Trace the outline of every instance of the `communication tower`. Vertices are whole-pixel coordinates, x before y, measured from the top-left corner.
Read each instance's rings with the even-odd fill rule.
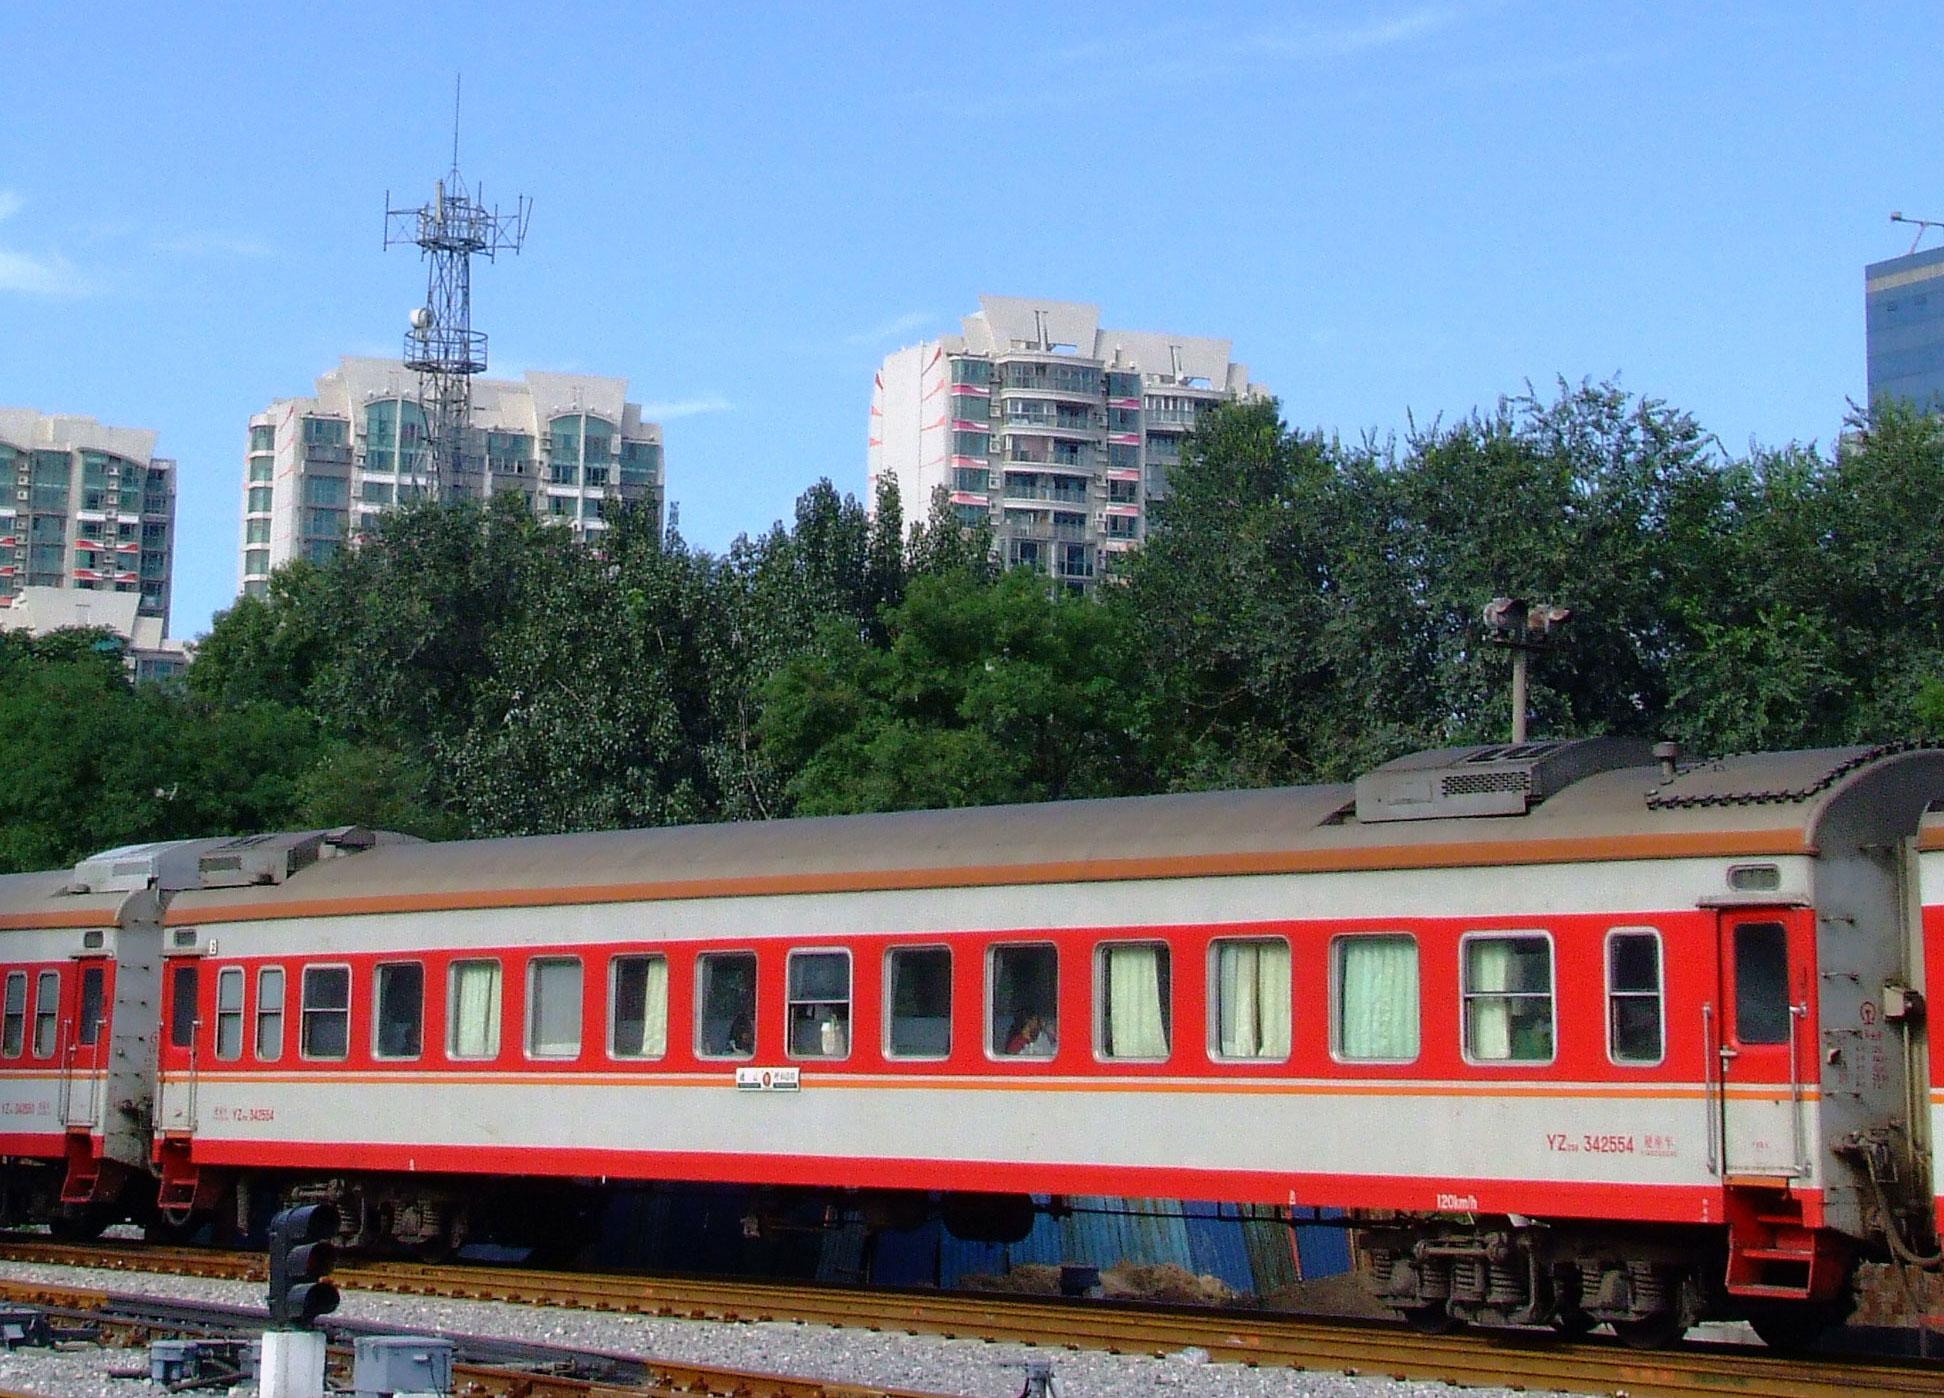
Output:
[[[471,422],[471,380],[487,368],[487,335],[471,327],[470,262],[475,254],[492,260],[500,251],[518,252],[523,245],[532,205],[521,195],[510,214],[484,203],[483,186],[469,190],[460,174],[458,156],[459,106],[456,82],[452,161],[447,176],[435,182],[433,201],[415,208],[393,208],[387,191],[384,245],[417,244],[428,267],[425,302],[410,313],[402,357],[407,368],[417,371],[424,431],[413,471],[432,498],[439,498],[462,463],[466,434]]]

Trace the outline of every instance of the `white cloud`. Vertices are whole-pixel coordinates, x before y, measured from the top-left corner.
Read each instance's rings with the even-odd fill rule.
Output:
[[[256,239],[216,233],[200,233],[180,236],[156,241],[154,247],[158,252],[186,256],[216,256],[258,259],[269,257],[272,249],[265,243]]]
[[[935,323],[937,318],[928,312],[909,312],[891,318],[864,330],[843,337],[842,342],[847,345],[863,346],[872,345],[917,331]]]
[[[0,221],[4,221],[18,211],[24,202],[18,194],[10,190],[0,190]]]
[[[733,411],[733,404],[722,396],[705,396],[688,399],[644,403],[640,411],[644,421],[664,422],[694,416]]]
[[[0,292],[14,292],[33,295],[60,297],[86,295],[94,288],[65,258],[56,255],[42,258],[0,247]]]

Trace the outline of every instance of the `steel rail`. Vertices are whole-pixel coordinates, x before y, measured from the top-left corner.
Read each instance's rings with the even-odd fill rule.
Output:
[[[1387,1322],[1016,1296],[1003,1294],[819,1287],[789,1283],[362,1261],[335,1269],[332,1279],[343,1288],[453,1299],[503,1301],[685,1319],[736,1321],[776,1320],[1158,1356],[1199,1347],[1213,1360],[1342,1372],[1364,1376],[1655,1398],[1757,1393],[1780,1398],[1853,1398],[1856,1392],[1936,1395],[1944,1386],[1944,1369],[1930,1362],[1844,1356],[1788,1357],[1751,1346],[1693,1343],[1662,1351],[1634,1351],[1612,1343],[1569,1342],[1510,1331],[1475,1330],[1430,1337]],[[135,1247],[91,1248],[0,1240],[0,1259],[167,1271],[178,1259],[196,1275],[251,1279],[262,1276],[262,1255]]]

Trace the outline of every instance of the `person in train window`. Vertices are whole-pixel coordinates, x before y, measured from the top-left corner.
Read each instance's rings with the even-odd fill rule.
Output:
[[[724,1051],[728,1055],[748,1055],[754,1052],[754,1027],[752,1017],[745,1011],[739,1011],[729,1023]]]
[[[1015,1014],[1012,1026],[1004,1046],[1004,1052],[1009,1055],[1050,1056],[1055,1052],[1055,1041],[1050,1022],[1040,1014],[1023,1010]]]

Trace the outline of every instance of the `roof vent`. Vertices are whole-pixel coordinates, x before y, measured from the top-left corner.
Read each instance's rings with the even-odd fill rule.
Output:
[[[1572,783],[1598,772],[1651,763],[1651,748],[1645,741],[1625,738],[1592,738],[1440,749],[1400,757],[1359,778],[1356,785],[1357,818],[1361,824],[1416,819],[1520,815]]]

